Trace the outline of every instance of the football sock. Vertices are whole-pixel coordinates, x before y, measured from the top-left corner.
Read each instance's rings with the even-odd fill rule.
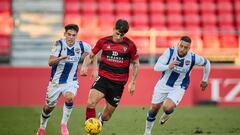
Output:
[[[157,114],[158,113],[155,113],[151,111],[150,110],[147,114],[146,126],[145,131],[146,132],[150,133],[154,124],[154,122],[156,118],[155,118]]]
[[[96,117],[96,113],[95,108],[87,108],[86,111],[86,120],[90,118],[95,118]]]
[[[66,102],[65,101],[63,108],[63,114],[61,122],[63,124],[67,124],[68,121],[70,117],[71,113],[73,109],[73,102],[68,103]]]
[[[42,113],[40,119],[40,128],[44,128],[45,129],[47,125],[48,119],[50,118],[51,114],[52,113],[48,113],[48,115],[43,108]]]

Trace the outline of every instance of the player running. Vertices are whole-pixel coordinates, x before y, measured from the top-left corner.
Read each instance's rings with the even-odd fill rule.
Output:
[[[64,38],[57,41],[55,45],[52,48],[50,56],[48,62],[51,67],[51,75],[49,84],[47,89],[46,98],[46,103],[43,108],[40,120],[40,127],[37,132],[37,135],[44,135],[46,126],[49,119],[51,115],[51,113],[55,107],[60,96],[63,95],[65,100],[63,108],[63,113],[61,123],[61,135],[68,135],[69,133],[67,126],[67,123],[73,108],[73,100],[76,94],[78,87],[77,73],[79,62],[81,56],[86,55],[92,51],[90,45],[84,42],[76,40],[77,34],[79,30],[78,26],[74,24],[70,24],[65,26]]]
[[[189,85],[190,81],[190,74],[192,69],[194,65],[203,66],[204,70],[203,78],[200,85],[203,91],[207,88],[208,77],[210,72],[210,62],[205,58],[189,51],[191,44],[191,40],[188,36],[183,36],[178,43],[177,47],[167,49],[159,58],[157,62],[154,67],[154,70],[162,72],[162,76],[155,86],[152,98],[152,103],[149,111],[147,115],[146,126],[144,135],[151,135],[151,131],[158,112],[162,106],[164,112],[160,119],[160,124],[164,124],[170,117],[174,111],[174,110],[180,102],[185,92]]]

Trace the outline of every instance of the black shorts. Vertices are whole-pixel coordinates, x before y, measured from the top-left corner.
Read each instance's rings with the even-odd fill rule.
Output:
[[[92,89],[95,89],[101,92],[106,96],[104,97],[108,103],[115,107],[117,107],[122,95],[124,88],[125,82],[123,82],[113,81],[101,76],[98,76],[98,77],[94,83],[92,87]]]

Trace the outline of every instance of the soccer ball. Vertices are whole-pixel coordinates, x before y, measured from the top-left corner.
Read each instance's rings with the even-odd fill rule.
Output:
[[[84,128],[86,132],[87,133],[91,135],[95,135],[99,134],[102,130],[102,123],[96,118],[89,118],[89,119],[85,121],[85,125]]]

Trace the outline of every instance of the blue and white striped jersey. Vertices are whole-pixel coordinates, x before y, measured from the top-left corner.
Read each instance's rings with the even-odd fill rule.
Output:
[[[177,53],[177,47],[173,48],[170,48],[165,51],[159,58],[154,68],[156,70],[161,71],[161,68],[166,68],[166,70],[162,70],[162,76],[158,83],[160,83],[160,84],[172,87],[179,87],[186,90],[187,89],[190,82],[190,74],[192,69],[194,65],[203,66],[206,64],[206,61],[204,57],[200,56],[189,51],[186,56],[182,57],[179,57]],[[168,66],[170,64],[175,60],[176,60],[180,62],[180,64],[173,69],[169,69]]]
[[[53,46],[52,50],[50,55],[58,57],[63,56],[67,56],[67,59],[59,61],[60,62],[56,65],[53,65],[51,71],[51,76],[50,80],[52,83],[61,84],[67,83],[70,82],[75,81],[77,80],[77,76],[78,64],[81,57],[83,53],[90,53],[91,51],[91,49],[90,45],[85,42],[76,40],[74,45],[71,47],[68,46],[64,38],[56,42],[55,46]]]

